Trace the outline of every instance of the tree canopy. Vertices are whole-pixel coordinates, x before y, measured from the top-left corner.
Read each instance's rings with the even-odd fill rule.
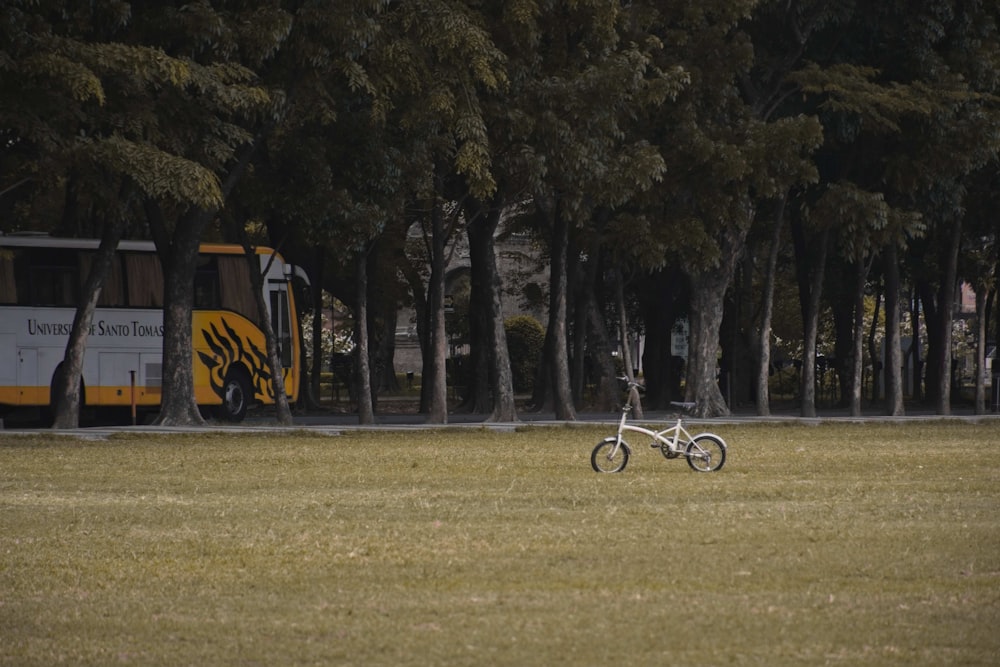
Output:
[[[189,357],[191,254],[201,239],[226,237],[236,228],[261,230],[319,278],[317,284],[360,312],[372,294],[375,313],[393,312],[406,299],[417,305],[427,380],[444,383],[444,284],[448,252],[460,231],[468,233],[473,265],[472,343],[481,377],[476,404],[511,417],[510,378],[493,241],[501,223],[534,235],[551,266],[547,342],[536,397],[571,419],[588,357],[611,382],[611,342],[621,336],[611,297],[617,275],[644,307],[629,317],[635,329],[664,336],[649,309],[671,313],[668,330],[684,312],[691,334],[683,385],[702,415],[726,413],[732,405],[739,331],[762,326],[732,300],[740,288],[763,305],[753,274],[773,237],[773,272],[789,265],[781,228],[792,225],[803,330],[802,361],[811,374],[822,339],[810,320],[821,316],[823,284],[846,280],[825,270],[839,261],[856,267],[852,289],[858,304],[885,278],[887,306],[898,307],[897,268],[928,321],[928,393],[942,413],[948,410],[952,312],[956,283],[963,278],[991,291],[997,262],[980,248],[995,241],[996,174],[1000,149],[1000,8],[982,0],[861,3],[812,0],[678,0],[674,2],[389,0],[318,3],[289,0],[134,1],[11,0],[0,10],[0,229],[98,237],[107,224],[122,224],[124,236],[156,239],[171,286],[163,413],[166,420],[196,419],[184,369]],[[408,255],[406,237],[415,224],[426,232],[428,254]],[[438,417],[445,411],[443,385],[435,387]],[[859,362],[839,372],[860,382]],[[371,269],[376,288],[355,288]],[[384,315],[365,315],[359,336]],[[653,383],[674,384],[653,372]]]

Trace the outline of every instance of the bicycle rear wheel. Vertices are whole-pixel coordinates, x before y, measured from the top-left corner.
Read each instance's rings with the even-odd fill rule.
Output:
[[[720,439],[711,435],[700,435],[693,439],[686,448],[686,454],[687,462],[693,470],[701,472],[711,472],[721,469],[725,462],[726,456],[726,447]]]
[[[629,449],[624,440],[615,452],[617,439],[614,437],[609,437],[600,442],[594,449],[591,456],[591,461],[593,469],[597,472],[615,473],[620,472],[625,468],[629,460],[630,454]]]

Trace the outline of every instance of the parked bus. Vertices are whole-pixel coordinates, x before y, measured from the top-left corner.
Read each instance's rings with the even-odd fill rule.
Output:
[[[64,239],[35,235],[0,235],[0,411],[26,407],[51,408],[54,377],[63,359],[80,293],[100,243],[96,240]],[[122,241],[102,290],[87,338],[82,375],[81,408],[117,407],[148,411],[158,408],[161,398],[163,314],[163,273],[152,242]],[[192,324],[194,394],[199,406],[230,422],[242,420],[250,403],[274,403],[274,389],[247,259],[240,245],[206,244],[201,247],[195,279]],[[303,275],[269,248],[256,248],[256,263],[263,273],[264,301],[279,347],[285,391],[291,403],[297,399],[302,360],[291,281],[292,274]]]

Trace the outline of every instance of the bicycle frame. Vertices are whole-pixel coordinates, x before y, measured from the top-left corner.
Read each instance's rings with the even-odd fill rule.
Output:
[[[624,432],[632,432],[641,434],[651,438],[658,443],[667,446],[670,452],[678,454],[682,453],[680,445],[684,445],[691,440],[691,436],[682,424],[682,418],[678,417],[677,421],[674,425],[659,431],[655,431],[640,426],[627,423],[628,415],[633,407],[628,403],[623,409],[617,432],[616,445],[611,454],[614,455],[623,444],[628,445],[623,436]],[[683,434],[684,440],[679,440]]]
[[[685,449],[688,444],[703,434],[691,435],[683,425],[683,415],[677,414],[676,423],[664,429],[657,431],[628,423],[628,415],[633,409],[634,399],[631,388],[628,399],[623,407],[617,430],[616,443],[609,456],[613,457],[621,446],[629,447],[622,434],[626,432],[632,432],[641,434],[651,438],[656,442],[658,447],[666,446],[669,453],[673,456],[692,456]],[[678,407],[683,409],[694,405],[683,403],[672,403]],[[713,436],[720,440],[717,436]]]
[[[628,384],[628,393],[615,436],[604,437],[592,451],[590,459],[591,465],[596,472],[619,472],[624,470],[632,454],[632,447],[626,440],[626,433],[636,433],[650,438],[652,447],[659,450],[666,459],[673,459],[682,456],[693,470],[700,472],[714,472],[725,464],[727,447],[724,441],[714,433],[706,432],[692,434],[684,426],[682,412],[678,412],[675,423],[659,430],[628,422],[630,412],[639,405],[639,390],[642,386],[623,377],[618,379]],[[671,402],[682,411],[696,407],[694,403]]]
[[[624,440],[623,432],[635,432],[649,437],[661,444],[667,446],[670,451],[680,454],[682,446],[691,441],[692,435],[684,428],[682,418],[678,417],[674,425],[659,431],[655,431],[640,426],[627,423],[628,412],[632,410],[630,405],[627,409],[623,409],[623,414],[619,423],[617,438],[617,446],[621,446]]]

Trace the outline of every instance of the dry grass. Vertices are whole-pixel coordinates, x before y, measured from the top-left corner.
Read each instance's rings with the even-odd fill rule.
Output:
[[[466,430],[347,434],[343,436],[130,436],[94,443],[55,437],[0,436],[0,665],[600,665],[996,665],[1000,652],[1000,493],[1000,424],[923,423],[910,425],[724,426],[717,429],[731,444],[724,471],[702,475],[641,446],[622,475],[598,475],[589,468],[589,452],[606,428],[528,428],[518,433]]]

